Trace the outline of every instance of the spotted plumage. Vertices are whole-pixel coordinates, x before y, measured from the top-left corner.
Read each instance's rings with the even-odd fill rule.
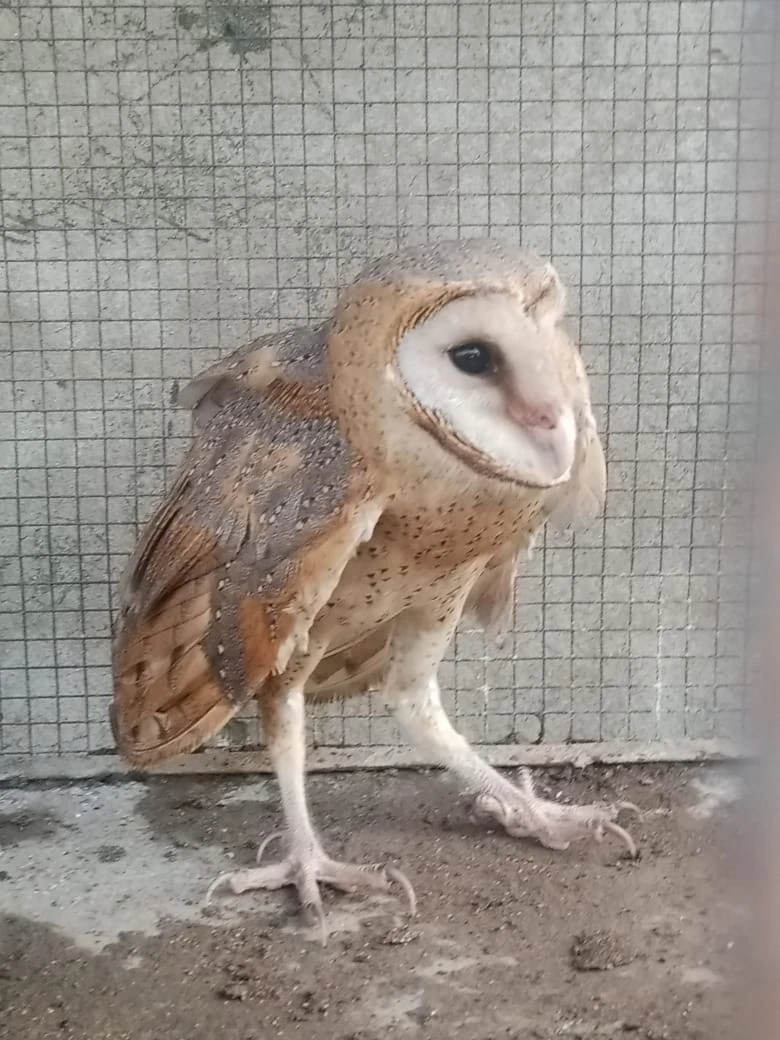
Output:
[[[554,268],[525,253],[485,239],[417,247],[369,264],[322,325],[262,337],[202,373],[178,397],[193,410],[198,433],[168,495],[146,527],[125,576],[114,656],[115,688],[112,722],[120,751],[140,766],[193,750],[215,733],[252,697],[258,698],[288,825],[288,855],[281,863],[227,876],[233,890],[295,884],[309,915],[322,916],[317,884],[383,887],[392,876],[410,890],[404,877],[386,867],[367,872],[326,857],[309,818],[303,786],[303,704],[379,690],[393,703],[401,728],[437,762],[449,767],[475,794],[475,815],[496,818],[513,834],[530,834],[556,848],[583,834],[612,830],[631,841],[614,822],[616,807],[565,807],[540,801],[529,783],[518,789],[488,767],[451,727],[439,702],[436,671],[461,615],[470,614],[488,628],[499,629],[511,610],[516,566],[545,522],[566,524],[599,511],[605,490],[604,463],[579,352],[562,325],[563,291]]]

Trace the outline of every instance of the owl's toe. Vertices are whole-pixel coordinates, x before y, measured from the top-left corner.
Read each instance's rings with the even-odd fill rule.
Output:
[[[275,890],[288,886],[294,887],[298,894],[304,919],[310,925],[319,925],[324,946],[327,940],[326,918],[319,886],[324,884],[343,892],[355,893],[361,890],[379,892],[388,892],[393,883],[398,884],[406,896],[411,916],[416,913],[416,899],[412,885],[403,873],[393,866],[384,864],[353,864],[331,859],[318,845],[297,850],[291,848],[290,852],[281,862],[226,873],[217,878],[209,888],[206,898],[207,903],[216,891],[228,889],[235,894],[256,890]],[[258,853],[258,863],[269,843],[280,835],[273,834],[262,843]]]
[[[499,823],[511,837],[533,837],[546,847],[557,850],[566,850],[572,842],[588,836],[600,842],[608,832],[623,842],[631,858],[637,858],[637,847],[630,833],[616,822],[621,811],[630,810],[639,815],[639,810],[632,802],[600,803],[580,806],[563,804],[539,799],[527,785],[522,789],[513,789],[512,794],[487,792],[480,794],[474,801],[471,816],[475,822],[495,821]]]

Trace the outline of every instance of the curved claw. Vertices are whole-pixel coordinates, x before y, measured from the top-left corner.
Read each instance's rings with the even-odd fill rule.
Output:
[[[209,887],[206,896],[207,904],[219,889],[227,887],[235,894],[257,889],[274,890],[290,885],[297,889],[304,919],[309,926],[319,925],[323,947],[327,945],[328,935],[325,912],[319,886],[323,883],[342,891],[355,892],[362,888],[386,891],[394,881],[405,893],[411,915],[416,914],[416,898],[413,887],[406,876],[397,867],[378,864],[371,867],[335,861],[326,856],[318,846],[297,855],[289,855],[278,863],[225,873],[216,878]],[[269,844],[281,836],[278,832],[264,838],[258,851],[258,858],[262,857]]]
[[[638,818],[642,818],[642,812],[640,809],[635,803],[627,801],[622,801],[615,804],[618,812],[625,810],[633,812]]]
[[[298,873],[297,877],[293,881],[298,891],[303,919],[308,926],[314,926],[319,925],[321,939],[323,947],[327,945],[328,933],[325,913],[318,883],[319,879],[317,872],[303,868]]]
[[[501,793],[486,791],[478,795],[473,804],[470,816],[475,823],[493,818],[513,837],[534,837],[546,847],[557,850],[565,850],[573,840],[590,835],[598,841],[602,841],[606,832],[612,834],[624,843],[632,860],[638,858],[638,850],[630,834],[615,821],[622,811],[630,811],[640,818],[642,811],[632,802],[624,801],[613,803],[603,801],[589,806],[568,805],[539,799],[534,795],[531,776],[525,771],[521,774],[523,786],[508,793],[506,797]]]
[[[205,904],[209,905],[214,894],[217,891],[227,884],[235,891],[232,884],[232,873],[223,873],[214,880],[209,887],[206,893],[205,900]]]
[[[319,925],[321,941],[323,948],[327,946],[329,934],[327,926],[326,917],[322,903],[318,896],[317,901],[310,901],[302,906],[302,913],[305,923],[312,927]]]
[[[389,879],[397,883],[402,889],[407,899],[409,907],[409,913],[412,918],[416,915],[416,896],[412,884],[401,870],[393,866],[385,866],[384,871]]]
[[[273,842],[283,837],[285,833],[282,831],[276,831],[268,835],[261,841],[256,854],[256,863],[260,864],[267,849]]]
[[[631,836],[626,830],[613,821],[607,821],[602,825],[604,830],[614,835],[623,841],[626,846],[631,859],[638,859],[638,851],[636,845]]]

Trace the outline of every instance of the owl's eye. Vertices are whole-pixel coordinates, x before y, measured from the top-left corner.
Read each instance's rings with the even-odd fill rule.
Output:
[[[477,341],[471,341],[459,345],[449,350],[449,356],[454,366],[463,373],[476,376],[485,374],[494,368],[494,363],[492,350],[487,344]]]

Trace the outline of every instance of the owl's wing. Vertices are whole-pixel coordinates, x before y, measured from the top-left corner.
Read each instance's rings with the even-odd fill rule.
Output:
[[[262,396],[282,380],[309,389],[323,385],[326,379],[325,354],[328,329],[326,323],[318,327],[295,327],[259,337],[211,366],[199,374],[176,394],[175,403],[192,411],[197,429],[205,429],[218,411],[242,388]]]
[[[359,543],[369,538],[380,513],[364,465],[350,450],[329,413],[323,389],[308,390],[299,384],[280,384],[260,396],[238,386],[228,395],[195,443],[170,493],[148,523],[126,572],[113,660],[115,688],[111,720],[119,750],[131,763],[144,765],[193,750],[226,724],[270,676],[284,670],[294,649],[306,647],[311,622],[327,601]]]

